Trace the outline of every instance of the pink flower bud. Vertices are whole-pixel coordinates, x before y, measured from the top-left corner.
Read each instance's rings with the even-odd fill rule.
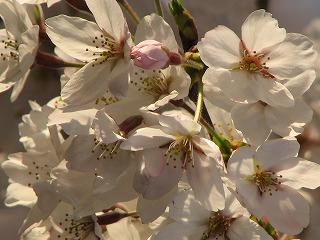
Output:
[[[131,48],[131,58],[133,59],[134,65],[135,65],[141,68],[150,70],[163,69],[168,67],[170,63],[171,56],[173,55],[175,56],[179,54],[177,54],[171,53],[169,49],[161,43],[157,41],[153,40],[146,40],[141,42],[137,45]]]

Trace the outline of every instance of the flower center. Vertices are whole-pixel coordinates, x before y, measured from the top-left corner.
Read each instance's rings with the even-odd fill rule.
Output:
[[[96,66],[96,65],[105,63],[106,61],[123,57],[123,47],[111,36],[106,33],[104,34],[99,35],[101,36],[95,36],[92,42],[95,45],[96,51],[92,52],[93,60],[92,67]],[[88,47],[85,51],[89,51]]]
[[[54,166],[51,166],[47,164],[41,164],[41,161],[33,161],[31,165],[28,166],[28,175],[34,177],[34,182],[41,181],[49,180],[52,179],[50,175],[50,172]],[[27,186],[31,187],[33,183],[29,182],[28,181]],[[46,157],[50,157],[52,156],[47,156],[46,154]]]
[[[135,70],[134,75],[131,79],[130,83],[138,89],[138,91],[142,91],[146,93],[151,95],[156,96],[156,98],[160,97],[163,94],[169,94],[169,87],[171,80],[171,76],[167,77],[164,74],[161,70],[144,70],[140,69],[136,71]]]
[[[264,77],[274,79],[275,77],[271,74],[268,71],[269,67],[266,66],[266,62],[263,62],[260,60],[265,59],[265,54],[254,51],[251,53],[247,48],[244,42],[241,39],[241,45],[243,49],[243,55],[242,59],[238,62],[239,66],[239,67],[235,69],[244,70],[251,72],[256,72],[260,74]],[[270,60],[270,57],[267,57],[267,60]]]
[[[170,162],[173,163],[173,168],[176,168],[177,164],[176,161],[180,159],[182,161],[182,165],[181,168],[185,170],[189,162],[193,168],[194,166],[193,148],[193,144],[190,136],[182,136],[180,137],[179,137],[174,141],[170,144],[168,149],[164,155],[167,159],[167,165],[170,165]]]
[[[102,142],[101,142],[95,138],[94,137],[94,142],[95,146],[92,150],[91,152],[96,155],[96,159],[99,160],[103,158],[104,159],[106,159],[108,157],[111,159],[118,153],[120,144],[121,144],[121,141],[117,141],[112,143],[106,144]]]
[[[236,219],[228,217],[227,217],[223,215],[220,211],[216,212],[213,212],[213,214],[209,219],[208,229],[204,232],[200,240],[213,239],[225,239],[225,235],[232,222]]]
[[[93,219],[89,216],[84,217],[78,220],[72,219],[67,212],[65,215],[65,219],[64,219],[58,223],[60,225],[57,225],[63,229],[63,232],[56,237],[63,239],[85,239],[90,233],[90,232],[94,231],[95,225]]]
[[[19,45],[17,41],[9,38],[5,39],[7,40],[2,40],[0,43],[0,49],[4,50],[0,54],[1,59],[5,61],[10,61],[19,62],[19,54],[18,49]]]
[[[273,191],[278,191],[279,188],[281,184],[282,175],[276,175],[276,173],[272,171],[262,171],[259,164],[258,163],[255,167],[256,169],[256,173],[248,178],[247,179],[247,180],[252,181],[258,186],[260,192],[260,196],[261,195],[268,192],[271,197]]]

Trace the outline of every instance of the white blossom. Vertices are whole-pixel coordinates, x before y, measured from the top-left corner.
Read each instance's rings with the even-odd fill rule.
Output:
[[[0,2],[0,15],[5,24],[5,29],[0,29],[0,92],[5,91],[14,86],[11,96],[11,101],[16,100],[24,85],[35,59],[38,47],[38,42],[39,26],[33,26],[29,17],[25,9],[15,0],[4,0]]]
[[[313,189],[317,188],[320,184],[317,174],[320,170],[320,165],[297,157],[299,146],[298,142],[293,138],[282,138],[284,139],[268,140],[256,149],[248,146],[240,147],[234,152],[229,160],[227,169],[230,180],[234,182],[240,200],[248,210],[248,211],[259,219],[266,217],[272,226],[276,229],[282,232],[294,235],[302,231],[309,223],[309,207],[307,202],[296,190],[303,187]]]
[[[95,17],[96,23],[76,17],[70,17],[62,15],[46,19],[47,33],[55,45],[72,57],[82,61],[87,62],[87,64],[74,74],[68,82],[62,89],[61,94],[63,100],[69,104],[80,105],[95,100],[100,97],[108,90],[118,96],[125,96],[128,88],[128,77],[130,66],[130,48],[132,44],[131,36],[121,9],[116,0],[107,0],[89,1],[85,1]]]

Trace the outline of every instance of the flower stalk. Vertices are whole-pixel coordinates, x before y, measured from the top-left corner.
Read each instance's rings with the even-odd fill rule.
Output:
[[[160,0],[154,0],[154,2],[156,9],[158,15],[162,17],[163,17],[163,12]]]
[[[126,0],[117,0],[117,1],[122,7],[126,9],[126,10],[132,18],[137,24],[139,24],[141,20],[140,18],[131,6]]]
[[[37,64],[45,67],[54,69],[66,67],[73,67],[80,68],[84,66],[84,64],[78,63],[71,63],[63,61],[62,59],[54,55],[44,52],[38,51],[36,57],[35,61]]]

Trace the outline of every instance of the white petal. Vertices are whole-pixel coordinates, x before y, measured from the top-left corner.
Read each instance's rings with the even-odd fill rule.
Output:
[[[75,106],[67,106],[62,109],[56,109],[53,113],[49,115],[49,119],[48,126],[59,124],[68,135],[89,135],[93,119],[98,109],[93,108],[91,103],[87,105]]]
[[[223,185],[221,177],[219,172],[213,159],[201,154],[194,152],[194,167],[192,167],[189,164],[186,169],[188,181],[194,192],[195,197],[200,204],[210,210],[215,211],[225,208],[225,197]]]
[[[239,46],[240,40],[234,32],[228,28],[220,25],[212,30],[208,31],[205,35],[197,45],[198,48],[201,55],[201,59],[205,62],[207,66],[212,67],[221,67],[227,69],[231,69],[235,67],[235,66],[241,58],[240,50]]]
[[[265,211],[261,206],[262,197],[259,190],[258,186],[253,182],[246,180],[242,179],[238,179],[236,183],[236,189],[239,194],[239,200],[243,205],[251,214],[260,219],[264,215]]]
[[[232,192],[231,192],[226,188],[225,187],[226,200],[225,207],[221,212],[224,216],[229,217],[237,217],[240,215],[247,217],[250,217],[250,214],[247,209],[242,206],[236,197],[236,194]]]
[[[37,197],[35,193],[31,187],[27,187],[18,183],[10,183],[6,191],[6,195],[5,204],[6,206],[11,207],[19,205],[30,207],[33,206],[37,199]]]
[[[299,97],[308,90],[315,79],[316,78],[316,74],[314,70],[310,69],[308,69],[299,75],[293,78],[288,79],[290,80],[285,80],[281,82],[290,92],[294,97],[294,98],[298,98]]]
[[[29,75],[30,71],[31,70],[27,70],[27,71],[15,84],[12,91],[10,99],[12,103],[13,102],[18,98],[18,97],[22,90]]]
[[[289,187],[282,186],[283,188],[282,190],[277,192],[273,191],[272,196],[267,195],[269,194],[264,195],[261,203],[265,213],[265,216],[273,227],[279,231],[292,235],[298,234],[308,225],[309,221],[309,206],[306,200],[295,190]]]
[[[242,134],[238,131],[236,129],[234,126],[233,121],[231,118],[231,113],[224,110],[215,106],[209,102],[204,99],[211,121],[212,122],[215,129],[216,133],[222,136],[231,142],[239,142],[243,140],[243,138]]]
[[[121,179],[130,169],[130,167],[133,162],[130,152],[126,151],[119,151],[116,155],[111,158],[106,159],[99,161],[94,172],[98,175],[94,182],[93,193],[96,194],[104,193],[111,190],[116,187],[119,187],[119,183]]]
[[[152,148],[157,148],[171,142],[175,139],[173,136],[166,134],[160,129],[163,129],[159,126],[160,127],[150,127],[138,129],[136,132],[121,144],[121,149],[135,151]]]
[[[303,132],[303,126],[311,121],[313,112],[311,108],[304,102],[300,99],[295,99],[295,105],[291,107],[281,107],[275,108],[268,106],[265,109],[265,120],[267,124],[274,132],[283,137],[288,136],[295,136]]]
[[[103,161],[104,159],[99,157],[102,152],[102,151],[99,146],[95,149],[96,145],[94,140],[95,136],[93,135],[77,135],[73,140],[70,147],[69,148],[66,153],[65,159],[68,161],[67,165],[68,169],[87,172],[94,171],[95,168],[99,161]]]
[[[160,215],[164,213],[169,203],[172,199],[172,196],[177,192],[177,188],[174,187],[173,189],[166,194],[165,194],[160,198],[156,200],[151,200],[145,199],[141,197],[138,199],[137,208],[137,212],[141,219],[142,223],[149,223],[155,221]]]
[[[86,0],[86,2],[91,12],[92,12],[99,27],[117,40],[117,42],[120,42],[125,34],[126,28],[126,22],[121,9],[119,5],[116,0],[96,0],[94,1],[90,0]]]
[[[203,88],[203,92],[206,100],[207,99],[212,104],[218,107],[230,112],[235,103],[223,92],[222,92],[221,88],[218,87],[217,82],[218,78],[218,74],[222,74],[225,72],[223,71],[218,71],[213,68],[208,68],[204,74],[202,80],[204,85]],[[211,110],[208,106],[208,110]]]
[[[314,65],[317,54],[313,48],[313,44],[308,37],[296,33],[292,33],[287,35],[287,37],[285,41],[267,50],[269,53],[265,56],[270,58],[270,60],[267,60],[266,64],[269,68],[269,72],[277,78],[280,79],[286,79],[290,78],[295,77],[300,74]]]
[[[255,145],[260,145],[266,140],[269,135],[271,131],[270,127],[266,124],[265,117],[265,108],[262,104],[258,103],[250,104],[241,104],[239,103],[234,106],[231,111],[231,116],[234,122],[235,127],[243,133],[244,137],[250,144]],[[245,117],[244,115],[245,112]]]
[[[37,204],[35,204],[30,210],[27,217],[23,223],[23,224],[19,230],[18,235],[20,235],[23,233],[31,226],[35,223],[36,223],[48,217],[50,215],[48,214],[44,214],[42,210],[39,208]]]
[[[107,230],[110,235],[110,239],[115,239],[115,240],[119,239],[128,240],[140,240],[140,236],[138,231],[134,224],[133,223],[130,218],[124,218],[117,222],[112,224],[107,225]],[[95,238],[97,238],[96,235]]]
[[[33,24],[32,24],[30,19],[26,11],[22,6],[21,4],[16,1],[10,1],[6,0],[8,1],[1,1],[0,4],[0,15],[3,20],[5,24],[6,29],[10,36],[14,38],[15,39],[19,40],[21,33],[25,32],[28,28],[31,28]]]
[[[219,87],[224,94],[232,100],[237,102],[244,103],[253,103],[258,101],[259,99],[254,92],[252,86],[251,88],[252,80],[251,82],[252,74],[246,71],[240,70],[234,70],[228,71],[224,70],[223,73],[220,69],[221,72],[217,75],[217,87]]]
[[[120,130],[116,122],[103,110],[98,111],[93,122],[93,129],[94,127],[96,137],[104,143],[107,144],[115,142],[120,140],[124,138],[119,135]]]
[[[132,62],[129,61],[129,62],[124,59],[121,58],[116,60],[112,63],[111,71],[108,78],[104,80],[109,82],[108,83],[108,88],[111,93],[116,97],[126,97],[128,91],[129,83],[129,72],[131,71],[132,67]]]
[[[104,63],[92,66],[93,62],[87,64],[74,74],[67,83],[61,90],[61,96],[64,102],[69,103],[73,105],[81,105],[93,101],[97,99],[107,92],[108,88],[108,83],[110,75],[111,68],[114,63],[113,61],[108,61]]]
[[[227,168],[229,179],[234,183],[236,182],[238,178],[244,178],[244,177],[253,175],[255,172],[254,167],[253,158],[256,152],[255,152],[254,148],[247,146],[242,146],[244,147],[240,147],[234,151],[228,161],[228,165]]]
[[[95,40],[95,37],[100,37],[102,33],[98,26],[94,23],[77,17],[71,17],[63,15],[59,15],[48,19],[45,21],[47,26],[46,32],[54,44],[70,56],[83,61],[90,61],[96,57],[92,54],[98,51],[97,49],[92,41]],[[88,49],[88,51],[85,50]]]
[[[153,111],[157,109],[162,106],[166,105],[170,100],[174,99],[178,99],[177,97],[179,93],[175,90],[174,90],[167,95],[164,95],[160,96],[160,98],[155,102],[146,107],[145,109],[152,111]]]
[[[245,21],[242,26],[242,39],[246,45],[246,46],[250,51],[254,51],[259,52],[264,48],[272,46],[281,42],[286,38],[286,32],[284,28],[279,28],[277,19],[272,18],[271,14],[262,9],[254,12],[249,15]]]
[[[282,175],[285,181],[284,184],[289,186],[295,189],[305,188],[314,189],[320,186],[320,178],[318,177],[320,172],[320,165],[316,163],[302,159],[300,159],[299,163],[295,166],[289,169],[281,171],[276,174],[281,175]]]
[[[248,218],[244,217],[240,217],[233,222],[227,231],[227,235],[229,239],[234,240],[271,240],[273,239],[263,228],[253,221]]]
[[[200,224],[203,222],[208,221],[208,220],[211,215],[211,211],[201,206],[196,200],[193,191],[190,189],[186,189],[182,191],[181,191],[176,195],[174,197],[170,205],[169,215],[172,218],[176,221],[181,222],[188,222],[192,223],[193,222],[197,222]]]
[[[145,40],[155,40],[160,42],[166,46],[171,52],[178,52],[178,46],[172,29],[170,25],[164,21],[164,19],[156,14],[153,13],[153,14],[145,16],[141,21],[137,27],[136,33],[135,36],[135,43],[137,43],[141,42]]]
[[[33,26],[21,35],[21,39],[22,43],[20,44],[18,49],[19,53],[19,60],[20,62],[19,69],[24,73],[28,71],[34,63],[39,43],[39,26],[35,25],[37,26]]]
[[[299,144],[295,138],[283,138],[285,139],[280,139],[270,140],[263,143],[258,149],[256,154],[256,158],[263,163],[262,164],[262,165],[265,170],[275,169],[278,165],[282,165],[282,161],[288,159],[286,158],[296,157],[298,154],[300,148]]]
[[[161,198],[166,194],[171,191],[174,187],[178,185],[178,183],[181,178],[183,172],[182,165],[182,161],[176,161],[176,165],[170,164],[165,166],[162,171],[161,174],[156,177],[149,176],[151,175],[144,168],[141,173],[137,173],[134,180],[134,188],[140,193],[142,193],[143,197],[150,200],[155,200]],[[144,160],[148,162],[148,159]]]
[[[292,95],[286,87],[273,79],[263,77],[259,74],[255,74],[253,79],[250,82],[250,86],[256,97],[258,99],[262,101],[271,106],[276,107],[282,106],[285,107],[289,107],[294,105],[294,99]]]
[[[60,197],[55,191],[52,187],[51,183],[48,181],[44,181],[42,182],[38,182],[33,185],[33,188],[38,198],[37,204],[44,214],[47,215],[51,214],[52,212],[61,201]]]
[[[154,148],[150,149],[147,149],[140,152],[141,155],[141,159],[145,160],[145,168],[148,173],[150,177],[156,177],[160,175],[166,165],[167,161],[165,155],[165,154],[168,149],[169,148],[162,148],[164,149],[158,148]],[[139,158],[140,155],[135,155]]]
[[[219,148],[215,143],[208,139],[200,137],[201,136],[194,136],[192,140],[193,142],[199,149],[195,149],[193,150],[198,152],[214,159],[216,163],[221,164],[219,165],[224,166],[224,162]]]
[[[193,120],[182,114],[178,115],[159,115],[159,122],[161,125],[172,129],[171,132],[174,133],[179,133],[186,136],[190,135],[194,135],[199,133],[201,129],[201,125],[196,122]]]
[[[172,223],[165,227],[158,233],[154,236],[152,236],[150,240],[168,240],[166,239],[175,240],[184,240],[197,239],[201,239],[202,233],[206,230],[207,226],[200,226],[193,224],[184,224],[180,223],[176,222],[178,223]]]
[[[178,92],[178,96],[174,99],[180,99],[185,97],[188,96],[190,86],[191,82],[191,78],[190,77],[187,73],[183,67],[179,66],[174,66],[172,65],[168,68],[166,68],[170,71],[164,75],[168,77],[167,78],[171,79],[171,81],[169,87],[169,92],[176,91]]]

